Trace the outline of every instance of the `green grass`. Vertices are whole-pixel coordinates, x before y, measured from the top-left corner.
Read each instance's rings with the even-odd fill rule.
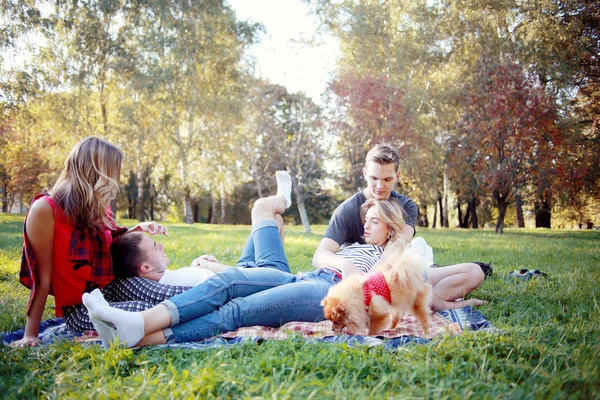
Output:
[[[148,348],[140,350],[102,349],[68,342],[31,349],[0,348],[0,392],[4,398],[288,398],[511,398],[600,398],[600,232],[509,230],[502,236],[486,231],[420,229],[419,233],[434,247],[436,262],[442,265],[472,260],[491,262],[495,268],[495,277],[486,281],[473,295],[490,301],[481,310],[500,331],[496,333],[469,332],[458,337],[439,337],[427,345],[412,346],[391,352],[376,348],[350,348],[346,346],[306,342],[297,338],[202,351]],[[235,263],[250,227],[169,224],[170,238],[162,239],[174,267],[187,265],[197,254],[212,253],[225,263]],[[23,216],[0,215],[0,331],[17,329],[24,324],[24,311],[29,292],[17,283]],[[311,269],[310,261],[325,226],[315,226],[313,235],[304,235],[299,227],[288,227],[286,239],[286,251],[295,272]],[[519,268],[537,268],[550,274],[550,280],[518,283],[504,279],[508,271]],[[51,318],[53,310],[49,303],[45,314]],[[120,221],[128,226],[134,221]]]

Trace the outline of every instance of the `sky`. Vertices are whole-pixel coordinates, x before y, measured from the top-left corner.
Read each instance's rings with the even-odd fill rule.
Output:
[[[238,19],[261,23],[264,27],[264,32],[259,34],[257,43],[251,46],[246,55],[255,63],[255,75],[286,87],[291,93],[303,91],[317,103],[321,103],[320,97],[326,87],[335,68],[336,59],[340,56],[339,43],[330,35],[316,36],[318,21],[316,17],[308,13],[308,7],[300,0],[229,0],[229,4],[236,13]],[[27,36],[16,49],[7,49],[3,65],[7,68],[21,64],[30,56],[26,46],[39,44],[41,38],[36,36]]]
[[[236,13],[238,19],[262,23],[266,31],[259,36],[260,41],[249,49],[248,56],[253,58],[256,64],[255,76],[267,79],[271,82],[283,85],[291,92],[303,91],[316,102],[320,104],[320,97],[326,86],[335,67],[335,62],[340,53],[339,46],[335,39],[330,36],[315,38],[318,22],[316,17],[308,14],[308,7],[300,0],[229,0],[230,5]]]

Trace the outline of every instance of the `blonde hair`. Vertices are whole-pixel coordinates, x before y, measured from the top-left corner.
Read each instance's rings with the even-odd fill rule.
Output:
[[[64,168],[50,193],[62,208],[69,221],[74,224],[82,223],[91,228],[100,231],[112,226],[114,221],[110,212],[108,212],[111,200],[115,199],[119,189],[119,179],[123,155],[120,149],[108,142],[98,137],[91,136],[82,140],[73,147],[64,164]]]
[[[364,225],[367,211],[371,208],[375,208],[376,213],[380,220],[386,224],[390,230],[390,237],[388,237],[388,241],[393,241],[402,230],[404,226],[406,212],[397,200],[393,199],[385,200],[368,199],[361,207],[361,220]]]

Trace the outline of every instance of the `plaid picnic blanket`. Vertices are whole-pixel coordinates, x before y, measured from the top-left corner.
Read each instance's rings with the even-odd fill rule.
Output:
[[[432,314],[430,321],[430,335],[425,335],[419,322],[411,314],[405,314],[400,323],[393,329],[376,336],[369,336],[338,334],[334,332],[330,321],[324,321],[316,323],[298,322],[290,322],[278,328],[259,326],[246,327],[201,341],[153,346],[153,348],[186,348],[199,349],[221,347],[246,342],[261,342],[267,340],[278,340],[294,337],[299,337],[307,340],[331,343],[345,343],[351,346],[357,345],[380,346],[392,349],[412,343],[420,344],[429,342],[434,337],[445,334],[458,335],[467,330],[479,331],[484,330],[496,330],[480,312],[470,307],[465,307],[460,309],[444,311]],[[88,331],[82,334],[73,333],[67,329],[62,318],[55,318],[41,323],[39,336],[43,344],[48,344],[62,340],[70,340],[85,343],[100,344],[95,331]],[[23,338],[24,328],[13,332],[2,333],[1,337],[4,345]]]

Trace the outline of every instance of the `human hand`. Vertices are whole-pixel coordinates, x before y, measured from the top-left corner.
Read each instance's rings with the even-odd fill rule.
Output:
[[[350,259],[344,259],[342,263],[342,267],[341,269],[342,275],[342,279],[346,279],[348,277],[352,275],[358,274],[360,273],[359,269],[355,266],[354,262]]]
[[[392,240],[389,241],[386,246],[386,250],[388,250],[391,252],[395,250],[403,250],[405,247],[407,243],[405,239],[401,236],[398,236]]]
[[[17,347],[21,348],[26,347],[33,347],[38,345],[41,344],[41,340],[36,336],[30,336],[26,335],[21,339],[10,344],[11,347]]]
[[[153,221],[148,222],[143,222],[135,226],[131,231],[141,231],[147,233],[151,235],[155,235],[162,234],[168,237],[168,229],[164,226]]]
[[[202,255],[196,259],[192,261],[191,266],[193,267],[206,268],[210,267],[211,262],[212,263],[218,263],[218,260],[212,255]]]

